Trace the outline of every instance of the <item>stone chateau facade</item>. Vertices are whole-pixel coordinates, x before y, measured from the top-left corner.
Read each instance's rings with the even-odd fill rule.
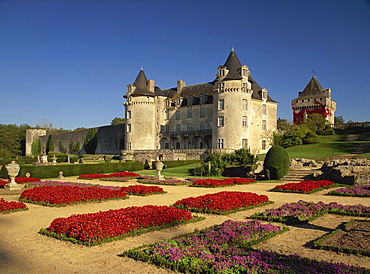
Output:
[[[216,78],[212,81],[194,85],[188,85],[182,80],[177,81],[176,87],[162,90],[154,84],[154,80],[148,80],[143,70],[140,71],[133,84],[127,86],[126,100],[124,104],[126,120],[125,129],[125,139],[123,155],[141,155],[145,158],[154,151],[158,154],[149,158],[182,159],[187,158],[193,153],[199,156],[205,151],[231,151],[242,148],[248,148],[255,153],[266,153],[271,145],[268,139],[277,128],[277,107],[278,103],[271,98],[267,89],[261,87],[252,77],[248,66],[242,65],[233,48],[224,64],[218,67]]]

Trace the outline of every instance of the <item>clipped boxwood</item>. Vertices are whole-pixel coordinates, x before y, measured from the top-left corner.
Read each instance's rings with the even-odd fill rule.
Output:
[[[22,166],[19,173],[19,177],[24,177],[28,171],[32,177],[41,179],[48,178],[54,178],[58,177],[59,171],[63,171],[63,176],[77,176],[82,174],[101,173],[111,173],[123,171],[135,171],[143,169],[143,163],[139,162],[131,162],[127,163],[111,163],[107,164],[103,163],[99,164],[71,164],[59,165],[37,166]]]
[[[283,177],[288,174],[289,174],[290,168],[290,162],[289,157],[286,151],[283,147],[276,145],[275,145],[271,147],[266,155],[264,162],[264,168],[263,168],[265,176],[270,180],[277,179],[279,179]]]

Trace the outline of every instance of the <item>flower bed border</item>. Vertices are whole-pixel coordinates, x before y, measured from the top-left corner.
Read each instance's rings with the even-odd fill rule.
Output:
[[[339,228],[321,237],[315,241],[313,243],[313,247],[320,249],[322,249],[339,252],[353,254],[361,254],[366,256],[370,256],[370,251],[358,249],[350,248],[335,246],[326,245],[322,244],[322,242],[333,236],[343,230],[343,226],[345,228],[351,224],[356,221],[369,222],[370,222],[370,220],[368,220],[352,219],[352,220],[339,227]]]
[[[255,205],[254,205],[247,207],[243,207],[236,209],[231,210],[226,212],[217,211],[205,208],[204,209],[196,208],[188,208],[184,206],[172,206],[174,207],[188,210],[192,212],[208,214],[227,215],[241,211],[250,209],[266,205],[274,203],[274,201],[270,201]]]
[[[145,182],[145,179],[138,179],[137,181],[138,183],[147,184],[165,185],[177,186],[182,185],[189,185],[193,183],[185,181],[183,182],[185,183],[163,183],[157,182],[160,180],[146,180]],[[168,180],[164,180],[162,181],[166,181]],[[176,181],[180,181],[182,180],[178,180]],[[149,182],[152,181],[154,182]]]
[[[28,210],[28,209],[27,205],[22,202],[11,202],[7,201],[2,198],[0,198],[0,203],[3,199],[4,202],[8,204],[13,203],[21,204],[21,203],[26,207],[22,208],[16,208],[4,211],[0,211],[0,214],[6,214],[19,211],[24,211]]]
[[[184,221],[176,221],[158,226],[153,226],[145,228],[133,230],[128,233],[119,235],[119,236],[100,240],[102,241],[91,242],[93,243],[81,241],[71,237],[67,237],[63,235],[48,231],[46,228],[41,228],[39,232],[40,234],[55,238],[61,240],[72,242],[72,243],[87,246],[101,245],[105,243],[123,239],[127,237],[139,235],[153,231],[161,230],[164,229],[175,226],[180,225],[191,223],[203,220],[205,219],[205,217],[193,216],[193,219]]]
[[[127,199],[130,197],[128,196],[124,197],[117,197],[106,199],[101,199],[87,200],[79,201],[71,203],[65,204],[52,204],[45,202],[41,202],[25,199],[17,199],[20,201],[26,203],[30,203],[38,205],[54,207],[63,207],[70,206],[78,204],[96,203],[103,202],[111,200],[122,200]]]

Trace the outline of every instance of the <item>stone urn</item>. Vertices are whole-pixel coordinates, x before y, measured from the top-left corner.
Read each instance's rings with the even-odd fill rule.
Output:
[[[163,168],[164,164],[160,161],[156,162],[156,169],[158,172],[157,177],[156,175],[157,179],[162,180],[165,178],[163,177],[165,176],[161,175],[161,172]]]
[[[18,190],[23,189],[23,186],[16,183],[15,178],[18,174],[20,170],[20,168],[19,164],[14,161],[11,161],[11,163],[7,165],[6,166],[7,171],[11,181],[6,185],[4,187],[5,189],[12,190]]]

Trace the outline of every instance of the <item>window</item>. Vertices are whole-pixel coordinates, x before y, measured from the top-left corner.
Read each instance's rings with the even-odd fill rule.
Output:
[[[206,102],[207,96],[205,95],[201,95],[200,100],[200,104],[205,104]]]
[[[224,99],[220,99],[218,102],[218,110],[224,110]]]
[[[180,124],[176,124],[175,129],[175,131],[180,131]]]
[[[132,149],[131,142],[127,142],[127,146],[126,144],[127,150],[131,150]]]
[[[132,130],[131,124],[127,124],[127,132],[131,132]]]
[[[263,90],[262,93],[262,99],[266,100],[267,98],[267,90]]]
[[[178,149],[182,148],[181,147],[180,142],[176,142],[175,144],[175,148]]]
[[[267,128],[266,120],[262,120],[262,130],[266,130]]]
[[[161,132],[168,132],[168,125],[161,125]]]
[[[201,123],[200,124],[200,130],[205,130],[205,123],[203,122]]]
[[[190,95],[187,99],[187,105],[189,106],[193,105],[193,97],[191,96]]]
[[[248,139],[242,139],[242,148],[243,148],[247,149],[248,147]]]
[[[200,108],[200,117],[205,117],[205,108]]]
[[[266,140],[262,140],[262,150],[266,150]]]
[[[169,120],[169,111],[167,110],[165,110],[165,116],[166,118],[164,119]]]
[[[167,143],[169,142],[165,143],[165,149],[169,149],[169,143]]]
[[[267,114],[267,109],[265,104],[262,104],[262,114],[265,114],[263,115]]]
[[[242,119],[242,125],[243,127],[247,127],[248,125],[247,116],[243,116]]]
[[[219,149],[223,149],[224,147],[224,139],[218,139],[218,144],[217,145]]]
[[[167,99],[169,100],[166,100],[166,107],[170,107],[171,105],[171,99]]]
[[[219,84],[220,90],[220,92],[224,92],[225,84],[226,83],[222,82]]]
[[[244,110],[248,110],[248,103],[247,99],[243,99],[242,102],[242,109]]]
[[[205,148],[204,147],[204,143],[201,141],[200,140],[199,147],[201,149]]]
[[[176,120],[179,120],[180,118],[180,110],[176,110],[175,116]]]
[[[190,131],[188,130],[193,130],[192,123],[188,123],[187,126],[187,130]]]
[[[224,126],[224,116],[220,116],[219,118],[218,116],[218,126],[221,126],[219,127]]]
[[[131,111],[127,111],[127,119],[131,119]]]
[[[193,109],[189,108],[188,107],[187,118],[192,118],[192,110]]]
[[[225,74],[225,70],[224,69],[220,69],[219,72],[220,77],[224,76]]]

